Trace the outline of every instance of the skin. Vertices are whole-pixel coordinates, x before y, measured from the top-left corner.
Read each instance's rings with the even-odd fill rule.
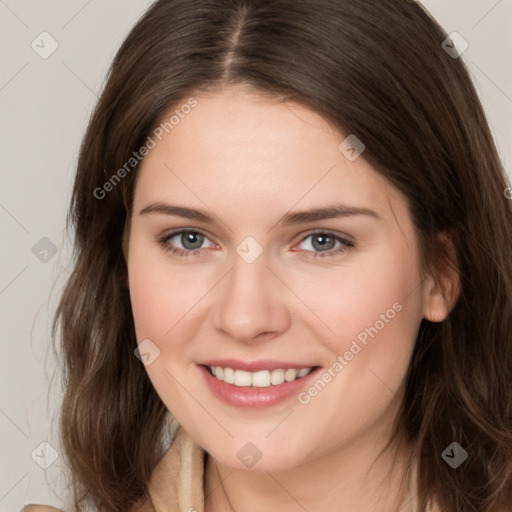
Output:
[[[415,229],[404,197],[361,157],[351,162],[337,148],[345,136],[337,132],[318,114],[295,103],[278,103],[239,86],[212,93],[195,93],[198,105],[151,150],[138,171],[127,248],[128,280],[138,342],[149,338],[160,350],[160,355],[145,369],[161,399],[186,431],[208,452],[205,511],[256,511],[397,510],[404,495],[398,487],[408,447],[396,447],[397,462],[393,469],[391,449],[377,458],[387,441],[404,391],[404,380],[422,318],[440,322],[449,313],[432,277],[421,272]],[[297,397],[261,410],[242,409],[223,403],[208,390],[195,363],[209,359],[230,357],[247,360],[275,359],[328,367],[349,349],[352,341],[398,301],[402,308],[308,404],[299,404]],[[290,225],[278,224],[284,214],[339,203],[373,210],[379,216],[355,215]],[[167,252],[158,240],[176,229],[196,229],[207,235],[198,254],[185,256]],[[205,210],[216,220],[210,223],[159,213],[139,213],[156,201]],[[351,240],[356,245],[331,256],[313,258],[322,251],[315,237],[304,237],[320,229]],[[250,265],[236,253],[236,247],[249,235],[264,249],[261,255]],[[251,441],[263,456],[250,470],[237,457],[238,450]],[[166,243],[187,251],[179,235]],[[340,247],[339,242],[326,248],[332,253]]]

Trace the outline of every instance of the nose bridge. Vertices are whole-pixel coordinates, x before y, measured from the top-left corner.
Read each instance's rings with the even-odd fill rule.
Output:
[[[269,262],[266,254],[262,251],[255,256],[255,247],[250,247],[250,240],[248,245],[241,243],[233,257],[232,268],[223,283],[216,305],[215,324],[216,328],[229,333],[232,337],[241,341],[249,341],[264,333],[276,333],[286,328],[287,316],[286,306],[275,278],[268,267]]]

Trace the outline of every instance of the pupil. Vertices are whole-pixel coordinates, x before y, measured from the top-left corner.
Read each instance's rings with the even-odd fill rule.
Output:
[[[313,246],[315,249],[322,250],[328,250],[334,248],[333,244],[334,240],[330,235],[321,234],[313,237]],[[320,243],[316,244],[317,241],[320,241]]]
[[[194,233],[190,232],[191,233],[183,233],[181,239],[183,246],[187,249],[193,250],[201,247],[203,240],[202,241],[203,235],[198,233]]]

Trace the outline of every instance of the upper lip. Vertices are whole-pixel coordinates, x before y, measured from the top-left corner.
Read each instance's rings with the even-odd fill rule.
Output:
[[[305,363],[297,363],[291,362],[270,360],[248,361],[233,359],[216,359],[201,362],[196,364],[214,367],[232,368],[252,372],[267,370],[269,371],[277,369],[294,369],[311,368],[316,365]]]

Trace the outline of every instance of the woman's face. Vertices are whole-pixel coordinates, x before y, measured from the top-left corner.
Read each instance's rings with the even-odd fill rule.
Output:
[[[189,434],[220,463],[231,468],[277,471],[299,466],[303,462],[363,446],[373,451],[388,433],[402,396],[404,380],[421,319],[431,313],[429,279],[422,279],[414,227],[403,196],[365,161],[352,137],[339,148],[344,138],[312,111],[293,103],[276,103],[239,88],[194,96],[198,103],[162,134],[140,166],[136,185],[127,256],[130,293],[138,341],[148,375],[163,402]],[[207,365],[222,367],[214,378]]]

